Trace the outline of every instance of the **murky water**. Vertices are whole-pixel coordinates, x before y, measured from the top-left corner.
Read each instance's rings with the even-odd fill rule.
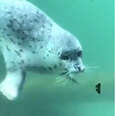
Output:
[[[84,54],[83,59],[86,65],[90,67],[85,73],[81,74],[77,77],[78,84],[77,85],[70,82],[69,81],[66,85],[64,81],[56,83],[56,76],[45,75],[45,76],[35,73],[29,72],[27,78],[23,93],[19,97],[16,101],[8,101],[5,97],[0,94],[0,116],[113,116],[114,114],[114,1],[112,0],[53,0],[30,0],[48,14],[51,17],[60,25],[70,31],[78,37],[82,45],[84,50]],[[0,80],[2,80],[5,74],[5,68],[3,60],[1,55],[0,66]],[[100,82],[101,84],[101,94],[98,94],[96,91],[95,85]]]

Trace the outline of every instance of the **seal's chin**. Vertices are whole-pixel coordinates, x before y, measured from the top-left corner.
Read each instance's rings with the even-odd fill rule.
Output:
[[[73,74],[78,74],[80,72],[69,72],[69,74],[68,72],[66,76],[65,74],[66,79],[71,80],[69,81],[73,81],[72,82],[77,84],[78,83],[76,79],[75,79]]]
[[[73,68],[66,69],[59,75],[64,77],[69,80],[70,80],[75,83],[79,83],[76,81],[75,75],[79,74],[80,73],[84,72],[85,68],[83,68],[83,70],[78,69],[73,67]]]

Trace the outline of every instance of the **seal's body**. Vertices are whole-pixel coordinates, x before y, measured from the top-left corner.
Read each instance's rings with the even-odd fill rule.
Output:
[[[82,62],[81,59],[82,52],[82,48],[79,42],[74,35],[73,35],[59,26],[41,10],[29,2],[25,0],[0,0],[0,48],[4,58],[6,65],[7,72],[5,80],[1,83],[0,87],[0,91],[10,100],[12,100],[16,98],[20,89],[22,88],[25,79],[25,75],[27,70],[31,70],[33,69],[38,71],[39,72],[44,73],[48,72],[51,73],[55,72],[64,74],[63,73],[65,72],[69,77],[71,73],[75,72],[77,73],[81,71],[84,71],[84,67]]]

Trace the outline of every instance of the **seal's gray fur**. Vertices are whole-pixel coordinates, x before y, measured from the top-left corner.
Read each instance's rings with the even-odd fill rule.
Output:
[[[50,73],[56,72],[60,73],[64,71],[68,71],[67,75],[73,72],[79,72],[84,70],[84,68],[83,64],[81,60],[81,56],[82,48],[79,42],[76,37],[66,30],[59,26],[41,10],[29,2],[25,0],[0,0],[0,47],[6,64],[6,68],[7,72],[6,77],[0,86],[0,91],[10,100],[11,100],[15,99],[18,95],[19,89],[21,89],[23,85],[25,78],[26,71],[29,69],[33,69],[36,70],[36,69],[40,72],[52,72]]]

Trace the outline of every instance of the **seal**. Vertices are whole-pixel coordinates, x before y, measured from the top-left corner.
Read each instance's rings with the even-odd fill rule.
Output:
[[[67,78],[72,79],[71,75],[72,73],[76,73],[83,72],[85,68],[85,67],[82,61],[82,48],[80,43],[78,39],[72,34],[65,29],[64,29],[53,21],[49,16],[37,7],[31,3],[25,0],[1,0],[0,3],[0,49],[3,55],[6,66],[6,76],[2,83],[0,85],[0,90],[3,95],[7,97],[6,98],[10,100],[14,100],[18,95],[20,90],[22,90],[24,83],[26,75],[26,72],[29,70],[37,71],[40,73],[50,73],[50,74],[54,73],[62,75],[66,75]]]

